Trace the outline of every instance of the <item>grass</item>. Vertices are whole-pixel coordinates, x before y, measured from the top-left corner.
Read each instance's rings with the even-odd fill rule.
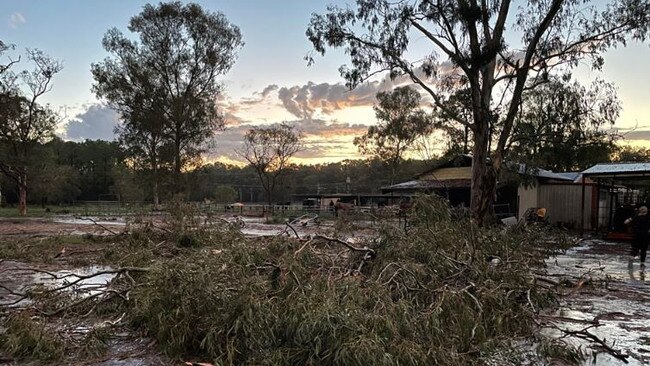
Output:
[[[40,206],[28,206],[27,215],[23,216],[19,215],[19,211],[18,207],[0,207],[0,217],[5,218],[31,217],[49,217],[53,215],[58,211],[64,209],[57,206],[47,206],[44,208]]]

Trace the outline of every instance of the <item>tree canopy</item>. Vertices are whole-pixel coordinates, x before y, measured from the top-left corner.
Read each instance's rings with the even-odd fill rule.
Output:
[[[496,179],[502,167],[524,92],[547,82],[551,74],[570,69],[583,60],[589,60],[594,68],[600,69],[604,63],[603,52],[609,48],[623,44],[630,40],[646,40],[650,18],[650,2],[646,0],[614,0],[609,2],[574,0],[530,0],[526,6],[519,6],[510,0],[488,1],[423,0],[419,1],[357,0],[355,6],[342,7],[330,6],[325,14],[313,14],[306,33],[316,52],[324,54],[328,48],[344,48],[350,59],[349,64],[341,67],[340,71],[350,87],[354,87],[383,71],[389,72],[391,78],[405,77],[423,90],[433,101],[434,106],[448,115],[454,123],[470,130],[473,142],[472,203],[472,215],[480,222],[485,218],[496,189]],[[471,119],[454,113],[452,94],[463,89],[468,89],[471,103]],[[489,157],[492,164],[485,164]]]
[[[177,177],[176,184],[180,184],[180,172],[202,152],[206,142],[223,126],[223,120],[217,108],[217,98],[223,88],[218,78],[231,68],[236,58],[236,51],[243,45],[239,28],[229,22],[223,13],[206,11],[197,4],[183,4],[179,1],[154,5],[146,4],[142,12],[130,20],[128,30],[138,36],[138,40],[133,40],[115,28],[108,31],[103,40],[103,47],[112,55],[99,63],[91,65],[95,81],[94,90],[97,95],[106,100],[121,113],[124,124],[120,131],[120,141],[131,148],[134,155],[149,163],[151,171],[156,172],[162,162],[169,161]]]
[[[377,93],[378,101],[374,108],[378,124],[369,127],[367,133],[354,139],[354,143],[363,154],[378,158],[390,166],[391,170],[391,181],[394,179],[405,154],[412,146],[417,139],[430,131],[430,123],[428,114],[420,106],[421,94],[410,86],[397,88],[392,91]]]

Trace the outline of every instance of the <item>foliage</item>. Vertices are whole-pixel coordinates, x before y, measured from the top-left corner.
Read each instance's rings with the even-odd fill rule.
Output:
[[[646,148],[640,147],[623,146],[613,153],[612,160],[619,162],[650,162],[650,149]]]
[[[255,171],[266,194],[269,205],[273,205],[273,195],[276,189],[276,186],[282,182],[289,167],[290,159],[298,152],[302,149],[301,134],[295,131],[293,127],[285,123],[267,127],[254,127],[249,130],[244,137],[244,148],[239,153],[251,166]]]
[[[608,161],[615,150],[616,135],[608,131],[617,119],[621,108],[612,85],[599,81],[594,82],[589,89],[577,83],[556,79],[525,94],[522,109],[516,120],[509,155],[513,161],[523,162],[535,167],[558,171],[580,171],[599,163]]]
[[[112,168],[110,174],[114,183],[111,188],[112,192],[122,201],[132,202],[139,201],[143,201],[143,198],[146,197],[139,180],[137,172],[125,166],[117,165]]]
[[[162,260],[145,273],[132,294],[134,301],[132,323],[157,340],[159,345],[170,354],[208,358],[221,365],[424,365],[473,365],[489,362],[488,356],[497,347],[511,348],[508,341],[514,337],[526,337],[532,335],[534,310],[554,303],[553,295],[532,284],[530,268],[541,265],[546,253],[543,234],[524,228],[508,231],[480,228],[467,220],[454,220],[446,204],[433,198],[423,198],[416,205],[412,226],[408,234],[388,226],[379,240],[366,242],[375,254],[351,252],[335,243],[300,242],[286,238],[269,239],[262,245],[241,240],[214,241],[212,248],[190,251],[185,255]]]
[[[220,185],[216,187],[214,194],[214,200],[219,203],[231,203],[238,199],[238,193],[235,189],[228,185]]]
[[[154,185],[157,181],[157,171],[162,163],[169,162],[179,179],[182,170],[200,153],[203,146],[224,123],[217,110],[217,97],[221,91],[221,85],[216,76],[226,73],[233,65],[237,49],[242,45],[240,29],[231,24],[222,13],[210,13],[193,3],[184,5],[180,2],[166,2],[156,6],[149,4],[145,5],[142,12],[130,20],[128,29],[138,36],[137,42],[114,28],[108,31],[103,40],[103,46],[112,56],[97,64],[92,64],[92,72],[96,82],[93,89],[98,96],[106,100],[121,113],[124,124],[119,131],[121,142],[128,147],[133,157],[144,161],[152,171]],[[180,184],[180,180],[176,179],[175,184]]]
[[[24,312],[9,316],[1,321],[2,326],[6,328],[4,332],[0,334],[0,349],[19,360],[34,360],[44,364],[53,363],[62,359],[64,355],[64,345],[54,331],[47,329],[45,324],[41,322],[33,320]]]
[[[363,154],[376,157],[390,166],[392,183],[408,149],[412,147],[415,140],[429,132],[430,122],[426,112],[420,108],[421,97],[419,92],[407,86],[397,88],[389,92],[381,92],[377,94],[378,103],[374,108],[379,124],[369,127],[365,135],[355,138],[354,143]]]
[[[39,50],[27,50],[27,59],[35,67],[30,71],[26,70],[17,75],[10,75],[0,86],[0,171],[16,183],[19,193],[20,215],[26,215],[27,203],[28,178],[33,178],[28,172],[29,162],[36,147],[52,137],[58,120],[57,115],[48,106],[44,106],[38,103],[40,99],[52,89],[52,78],[62,70],[62,63],[48,56]],[[3,73],[9,72],[3,69]]]
[[[351,61],[339,69],[348,86],[355,87],[382,71],[388,71],[391,78],[411,81],[418,86],[432,99],[434,106],[448,116],[450,124],[470,129],[473,149],[472,215],[481,223],[486,216],[496,191],[496,182],[504,163],[506,150],[522,100],[524,91],[533,89],[549,80],[549,75],[572,68],[582,61],[591,61],[593,68],[600,69],[604,62],[603,53],[609,48],[624,44],[630,40],[646,40],[650,26],[650,3],[646,0],[613,0],[604,5],[598,1],[561,0],[535,1],[528,6],[518,6],[510,0],[474,2],[446,0],[440,1],[417,1],[357,0],[355,5],[342,7],[330,6],[325,14],[313,14],[306,33],[316,53],[324,54],[328,48],[344,48]],[[469,90],[471,118],[455,113],[456,102],[451,97],[460,90]],[[511,35],[521,39],[506,39]],[[484,164],[490,157],[491,165]]]

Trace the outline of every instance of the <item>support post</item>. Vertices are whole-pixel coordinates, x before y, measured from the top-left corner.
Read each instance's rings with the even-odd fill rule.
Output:
[[[596,205],[595,210],[595,218],[596,219],[592,218],[592,223],[596,223],[591,225],[596,228],[597,231],[599,229],[600,219],[600,197],[601,183],[601,179],[599,178],[597,179],[596,192],[596,196],[595,200]],[[594,210],[592,207],[592,212],[594,212]],[[593,191],[593,186],[592,185],[592,189]]]
[[[584,238],[584,234],[585,226],[584,228],[585,210],[585,177],[583,173],[581,180],[581,211],[580,232],[580,236]]]

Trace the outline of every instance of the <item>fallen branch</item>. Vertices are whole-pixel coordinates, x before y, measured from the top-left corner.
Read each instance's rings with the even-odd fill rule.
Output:
[[[92,222],[93,224],[98,226],[114,235],[119,235],[119,234],[110,229],[103,225],[98,223],[97,221],[93,219],[88,217],[86,218],[77,216],[75,219],[83,220],[87,220]]]
[[[361,248],[357,247],[354,246],[347,242],[337,238],[328,237],[323,235],[318,234],[313,237],[313,239],[320,239],[341,244],[348,248],[348,249],[352,251],[366,253],[370,254],[372,258],[376,257],[376,253],[373,249],[366,247]]]
[[[614,357],[622,361],[626,364],[630,362],[626,359],[630,356],[628,355],[623,355],[620,351],[613,348],[606,344],[606,342],[602,340],[595,335],[591,333],[586,329],[582,330],[576,331],[571,331],[565,330],[563,331],[569,334],[580,338],[590,340],[598,344],[610,354]]]

